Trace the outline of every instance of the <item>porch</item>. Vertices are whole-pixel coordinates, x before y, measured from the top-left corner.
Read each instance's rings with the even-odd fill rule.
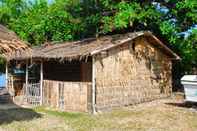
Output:
[[[92,65],[91,61],[75,61],[69,62],[65,61],[60,63],[59,61],[51,60],[49,61],[12,61],[13,63],[8,65],[15,65],[22,73],[19,75],[14,74],[12,70],[14,67],[7,66],[7,72],[8,80],[7,87],[9,91],[13,96],[15,102],[19,104],[35,106],[39,106],[42,105],[66,111],[75,111],[88,112],[91,108],[91,99]]]

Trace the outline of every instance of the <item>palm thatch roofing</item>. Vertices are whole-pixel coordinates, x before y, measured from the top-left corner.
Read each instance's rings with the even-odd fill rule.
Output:
[[[9,30],[5,27],[2,25],[0,25],[0,56],[6,59],[7,60],[8,60],[12,57],[10,56],[14,56],[16,52],[17,53],[20,54],[24,54],[24,53],[26,54],[31,51],[31,50],[27,43],[26,43],[22,41],[17,37],[15,33]]]
[[[137,38],[142,36],[146,37],[148,41],[149,41],[158,48],[165,52],[170,58],[175,59],[179,59],[181,58],[177,55],[170,49],[165,45],[150,32],[146,31],[145,32],[141,31],[142,32],[135,32],[131,33],[114,35],[110,36],[105,36],[95,39],[97,38],[91,38],[79,41],[72,42],[56,43],[57,44],[51,43],[47,43],[40,47],[34,47],[32,53],[28,56],[19,54],[14,56],[13,59],[17,60],[18,59],[41,59],[45,60],[56,59],[61,61],[64,60],[72,61],[73,60],[81,60],[99,53],[106,50],[122,45],[122,44],[133,40]]]

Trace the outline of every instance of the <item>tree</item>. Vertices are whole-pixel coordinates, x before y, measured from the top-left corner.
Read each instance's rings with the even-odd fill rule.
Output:
[[[14,18],[17,18],[21,13],[21,12],[25,10],[27,6],[25,0],[0,0],[0,22],[1,24],[5,24],[5,25],[9,24],[10,20]]]
[[[122,0],[55,0],[51,3],[48,3],[47,0],[34,0],[34,2],[25,2],[25,0],[1,0],[0,13],[0,22],[6,25],[13,30],[23,39],[29,42],[33,45],[39,45],[47,41],[63,41],[74,40],[101,35],[130,32],[141,30],[150,30],[177,53],[182,57],[181,67],[183,72],[186,71],[190,71],[192,67],[197,67],[196,52],[197,46],[196,41],[196,30],[190,28],[197,24],[197,0]],[[182,34],[188,34],[183,36]]]

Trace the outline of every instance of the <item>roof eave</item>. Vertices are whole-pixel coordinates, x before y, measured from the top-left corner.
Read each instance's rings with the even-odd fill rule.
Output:
[[[90,55],[95,55],[103,51],[108,50],[115,47],[119,46],[127,42],[131,41],[140,36],[143,36],[145,34],[142,32],[138,33],[135,34],[137,35],[133,38],[128,38],[120,41],[120,43],[115,45],[111,45],[105,48],[101,49],[97,49],[91,52],[90,51]]]
[[[181,57],[179,56],[175,53],[162,42],[154,35],[151,33],[153,32],[148,31],[144,32],[145,37],[146,36],[150,36],[151,37],[161,46],[167,51],[170,52],[168,53],[172,55],[172,58],[169,59],[174,60],[181,60]]]
[[[134,38],[128,38],[124,40],[123,40],[118,44],[109,46],[105,48],[101,49],[97,49],[91,52],[90,55],[92,55],[92,56],[97,54],[103,51],[109,50],[110,49],[121,45],[125,43],[133,40],[139,37],[144,35],[145,36],[149,36],[156,40],[159,45],[161,46],[172,55],[172,58],[169,59],[174,60],[181,60],[181,57],[180,57],[169,48],[164,44],[155,36],[149,31],[145,31],[145,32],[138,33]]]

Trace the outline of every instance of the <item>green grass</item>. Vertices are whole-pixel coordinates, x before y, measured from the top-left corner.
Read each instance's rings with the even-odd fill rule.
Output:
[[[96,128],[109,128],[113,126],[113,124],[111,122],[107,121],[105,121],[101,115],[93,115],[86,113],[77,113],[63,112],[48,110],[42,107],[37,107],[39,108],[35,108],[35,111],[43,113],[64,119],[65,123],[72,127],[75,130],[79,131],[83,131],[94,130]]]
[[[66,119],[76,119],[81,117],[85,115],[85,113],[75,113],[65,112],[55,111],[47,109],[44,107],[37,107],[33,109],[37,112],[40,112],[52,115],[65,118]]]

